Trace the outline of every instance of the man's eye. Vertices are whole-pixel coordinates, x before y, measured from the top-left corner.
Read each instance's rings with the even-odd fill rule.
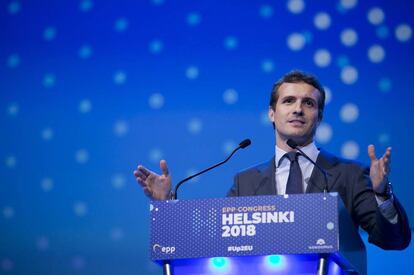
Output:
[[[315,104],[313,101],[309,100],[305,101],[306,106],[312,107],[316,105]]]
[[[293,99],[291,98],[286,98],[284,101],[284,103],[292,103],[293,101]]]

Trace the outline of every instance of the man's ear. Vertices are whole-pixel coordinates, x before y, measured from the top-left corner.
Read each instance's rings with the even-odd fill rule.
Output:
[[[274,123],[274,111],[272,107],[270,106],[269,105],[268,113],[268,117],[271,122]]]

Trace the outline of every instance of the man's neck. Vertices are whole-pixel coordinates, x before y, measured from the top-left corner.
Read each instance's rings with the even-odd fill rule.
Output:
[[[278,138],[280,139],[276,139],[276,146],[283,150],[287,152],[293,151],[294,149],[289,146],[286,142],[289,139],[284,139]],[[304,147],[308,145],[313,142],[313,139],[310,140],[306,142],[298,142],[295,140],[299,147]]]

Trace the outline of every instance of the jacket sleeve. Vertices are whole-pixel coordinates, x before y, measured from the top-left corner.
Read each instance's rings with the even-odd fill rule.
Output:
[[[398,215],[398,222],[394,224],[390,222],[387,218],[382,215],[375,197],[369,175],[369,169],[363,169],[355,165],[353,174],[352,172],[354,184],[351,185],[352,199],[351,205],[352,205],[351,213],[352,217],[369,235],[368,241],[386,250],[401,250],[406,248],[410,244],[411,238],[411,232],[407,216],[405,211],[394,194],[394,206]]]

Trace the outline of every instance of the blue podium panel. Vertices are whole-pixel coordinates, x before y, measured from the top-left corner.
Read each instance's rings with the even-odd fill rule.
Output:
[[[287,274],[292,275],[296,274],[305,275],[315,275],[318,263],[319,255],[315,254],[305,254],[301,255],[280,255],[258,256],[227,257],[186,259],[175,260],[172,262],[173,272],[174,275],[187,274],[195,275],[218,274],[226,275],[245,274],[266,275]],[[332,260],[328,262],[327,274],[332,275],[342,275],[346,274],[336,262]]]
[[[339,214],[340,199],[336,192],[327,194],[317,194],[274,196],[260,196],[229,198],[221,198],[198,200],[152,201],[150,206],[151,218],[150,256],[152,260],[156,261],[191,258],[229,257],[263,255],[336,253],[339,249]]]

